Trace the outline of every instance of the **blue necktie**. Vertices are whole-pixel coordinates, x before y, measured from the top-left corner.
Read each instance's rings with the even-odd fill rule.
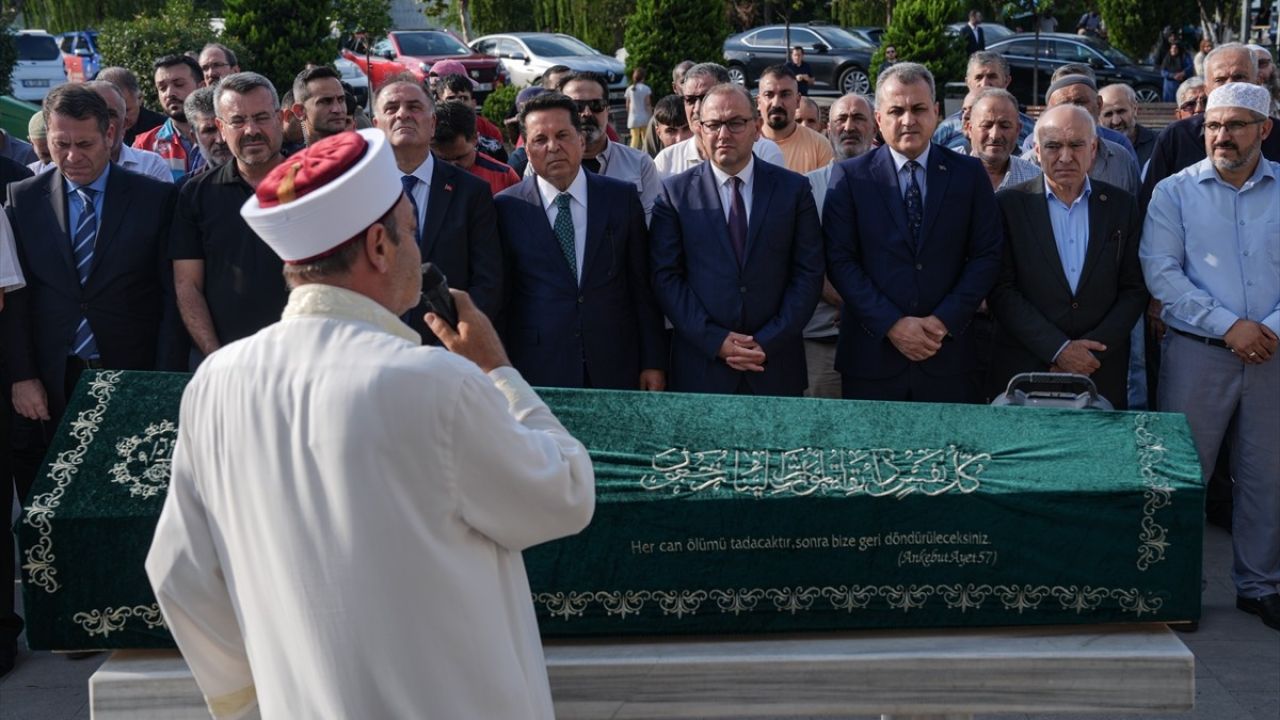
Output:
[[[906,165],[910,172],[910,179],[905,197],[905,201],[909,232],[914,247],[918,250],[920,246],[923,217],[923,211],[922,194],[916,173],[921,167],[915,160],[909,160]]]
[[[577,281],[576,251],[575,246],[575,230],[570,209],[571,196],[567,193],[560,193],[556,198],[557,214],[554,224],[554,231],[573,276]]]
[[[748,223],[744,200],[740,190],[742,181],[737,175],[729,178],[732,188],[732,198],[728,222],[730,240],[739,264],[742,265],[745,255],[745,245],[747,237],[747,227]]]
[[[77,192],[83,204],[80,219],[73,236],[73,255],[79,280],[82,288],[87,284],[92,264],[98,226],[92,197],[97,191],[87,187],[80,187]],[[97,359],[99,354],[95,339],[86,317],[82,316],[75,332],[72,346],[74,355],[83,359]]]
[[[413,175],[402,175],[402,182],[404,194],[408,197],[412,207],[416,225],[415,239],[421,251],[423,249],[422,244],[423,230],[422,225],[425,221],[425,218],[420,218],[418,205],[414,195],[414,190],[418,182],[418,178]]]

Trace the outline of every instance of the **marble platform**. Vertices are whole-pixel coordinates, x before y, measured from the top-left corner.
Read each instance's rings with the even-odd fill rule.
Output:
[[[1194,658],[1180,640],[1165,625],[1111,625],[928,631],[876,631],[748,637],[562,640],[546,642],[546,657],[557,714],[560,719],[784,718],[883,714],[887,718],[967,718],[973,714],[1079,712],[1106,714],[1175,713],[1192,709],[1194,694]],[[209,718],[184,660],[174,651],[116,651],[90,679],[91,717],[95,720],[202,720]]]

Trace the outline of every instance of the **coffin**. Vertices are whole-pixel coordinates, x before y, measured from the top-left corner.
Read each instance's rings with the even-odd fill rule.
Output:
[[[1199,618],[1203,490],[1189,428],[1181,415],[549,389],[539,391],[566,427],[590,449],[597,475],[597,510],[583,533],[524,552],[534,601],[543,635],[714,634],[845,629],[1191,621]],[[84,375],[18,526],[29,642],[33,649],[64,650],[172,647],[145,575],[144,562],[166,490],[180,398],[188,375],[107,371]]]

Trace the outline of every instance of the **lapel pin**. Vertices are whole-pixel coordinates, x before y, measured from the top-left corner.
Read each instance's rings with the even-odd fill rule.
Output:
[[[1104,202],[1107,201],[1107,195],[1105,194],[1100,194],[1099,196],[1099,200]]]
[[[939,164],[938,168],[943,171],[947,171],[947,167],[943,164]]]
[[[453,185],[448,183],[447,182],[444,186],[444,190],[447,192],[452,192],[453,190]]]

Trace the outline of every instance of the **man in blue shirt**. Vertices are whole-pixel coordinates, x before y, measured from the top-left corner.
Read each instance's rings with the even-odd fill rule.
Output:
[[[1158,394],[1159,410],[1187,415],[1205,478],[1212,474],[1221,443],[1230,434],[1233,487],[1232,535],[1234,550],[1233,576],[1239,609],[1259,615],[1268,626],[1280,631],[1280,452],[1280,416],[1275,403],[1280,394],[1280,362],[1274,358],[1280,346],[1280,163],[1261,157],[1262,142],[1273,130],[1267,89],[1250,83],[1230,82],[1211,92],[1203,124],[1207,158],[1161,181],[1153,190],[1139,255],[1151,294],[1163,304],[1162,317],[1167,326]]]

